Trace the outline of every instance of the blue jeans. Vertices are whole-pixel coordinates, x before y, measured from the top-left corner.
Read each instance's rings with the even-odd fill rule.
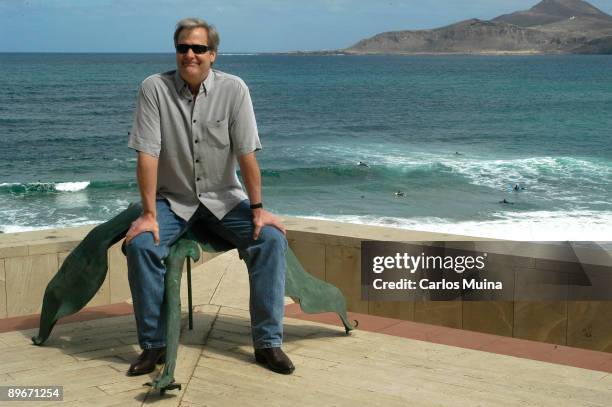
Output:
[[[249,271],[251,328],[254,348],[280,347],[282,343],[284,306],[286,240],[282,232],[271,226],[263,226],[257,241],[252,238],[254,228],[248,200],[244,200],[230,211],[223,219],[219,220],[202,204],[188,223],[172,212],[166,199],[158,199],[156,202],[160,244],[156,246],[151,232],[144,232],[135,237],[126,247],[129,280],[137,326],[139,345],[144,349],[158,348],[165,346],[165,334],[163,309],[165,268],[164,261],[169,252],[169,247],[192,225],[197,221],[198,226],[205,225],[207,232],[215,234],[238,248],[241,257],[245,262]]]

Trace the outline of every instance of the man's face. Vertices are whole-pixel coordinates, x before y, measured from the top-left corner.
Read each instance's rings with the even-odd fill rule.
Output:
[[[191,48],[187,53],[182,54],[177,52],[176,57],[177,68],[182,78],[191,85],[199,85],[206,77],[212,64],[216,57],[216,52],[211,51],[201,54],[195,54]],[[209,45],[207,30],[203,28],[196,28],[191,30],[182,30],[179,35],[177,44],[201,45]]]

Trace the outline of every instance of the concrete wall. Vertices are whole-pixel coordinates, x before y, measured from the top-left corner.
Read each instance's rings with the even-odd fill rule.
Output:
[[[411,242],[418,241],[492,241],[487,239],[331,222],[312,221],[293,218],[286,220],[290,245],[304,266],[310,273],[339,287],[346,296],[349,310],[362,313],[526,339],[602,351],[612,352],[612,301],[573,301],[569,299],[558,301],[531,301],[517,300],[495,301],[365,301],[361,299],[360,273],[361,263],[361,241],[366,240],[397,241]],[[543,251],[543,245],[524,243],[520,250],[532,258],[521,263],[503,264],[502,260],[496,265],[495,255],[489,255],[493,270],[512,266],[511,273],[504,273],[504,286],[509,285],[517,299],[524,298],[525,291],[531,287],[530,281],[545,273],[562,272],[563,262],[572,260],[565,249],[551,252],[549,246]],[[589,259],[595,263],[610,264],[610,252],[589,253]],[[612,280],[608,276],[600,281],[593,281],[594,286],[612,285]],[[563,290],[563,287],[542,287],[548,290]],[[580,251],[577,256],[582,259]]]
[[[47,230],[0,235],[0,319],[40,313],[45,288],[70,252],[94,226]],[[121,251],[121,242],[117,242],[108,252],[109,269],[105,280],[100,289],[87,306],[106,305],[125,301],[131,298],[127,276],[127,266],[125,257]],[[195,265],[201,264],[214,256],[205,253]]]
[[[612,352],[612,301],[607,301],[460,301],[365,301],[361,299],[361,240],[402,241],[437,241],[482,240],[470,237],[295,218],[285,218],[290,245],[306,269],[312,274],[337,286],[344,293],[350,311],[451,327],[603,351]],[[82,227],[0,235],[0,318],[4,318],[39,313],[45,287],[69,253],[92,227]],[[103,286],[88,305],[101,305],[121,302],[130,298],[125,259],[118,243],[109,252],[109,272]],[[526,276],[550,272],[560,263],[545,258],[525,264],[513,264],[512,284],[518,294],[524,285]],[[534,250],[533,256],[537,258],[537,246],[531,245],[527,250]],[[199,263],[210,259],[204,255]]]

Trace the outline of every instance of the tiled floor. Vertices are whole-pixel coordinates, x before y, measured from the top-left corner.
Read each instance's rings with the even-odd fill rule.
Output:
[[[512,356],[612,373],[612,354],[558,345],[456,329],[408,321],[399,320],[349,312],[349,319],[359,321],[358,329],[362,330],[457,347]],[[342,326],[337,315],[330,313],[309,315],[301,312],[298,304],[291,304],[286,307],[286,315],[293,318]]]

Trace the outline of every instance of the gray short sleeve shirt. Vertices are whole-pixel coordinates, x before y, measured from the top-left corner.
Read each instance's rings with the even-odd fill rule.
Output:
[[[211,69],[195,101],[187,85],[176,71],[153,75],[144,80],[140,86],[134,119],[127,145],[131,148],[159,158],[158,166],[157,195],[166,198],[177,215],[186,220],[192,216],[201,202],[220,219],[236,205],[247,197],[236,174],[238,157],[261,149],[255,117],[248,87],[239,77]]]

